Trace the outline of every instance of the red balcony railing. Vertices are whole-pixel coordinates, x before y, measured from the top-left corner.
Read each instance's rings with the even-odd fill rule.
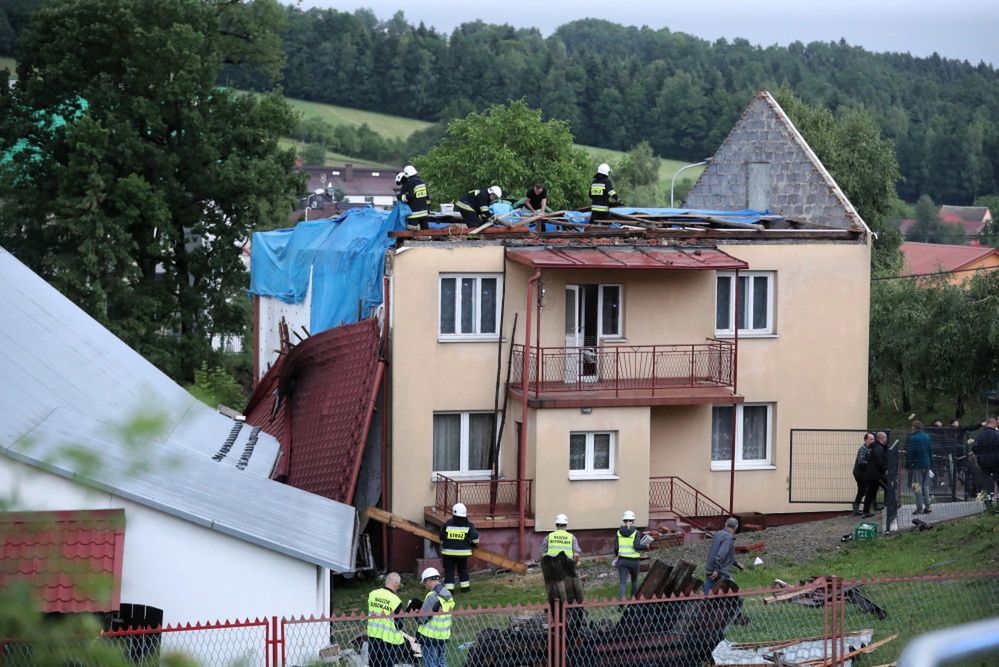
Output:
[[[698,528],[706,530],[718,530],[728,515],[725,508],[677,476],[667,476],[665,477],[650,477],[649,482],[649,502],[650,512],[663,511],[670,512]]]
[[[617,396],[622,391],[644,390],[654,395],[656,390],[713,386],[731,386],[736,349],[731,341],[709,339],[704,344],[622,345],[579,347],[531,347],[528,352],[529,388],[535,395],[552,392],[614,391]],[[524,345],[513,345],[511,386],[519,388],[522,384]]]
[[[466,505],[469,517],[480,517],[517,514],[519,510],[518,505],[519,480],[457,480],[438,474],[435,483],[436,489],[434,510],[449,513],[454,503],[461,502]],[[533,516],[532,503],[532,479],[527,479],[523,481],[527,516]]]

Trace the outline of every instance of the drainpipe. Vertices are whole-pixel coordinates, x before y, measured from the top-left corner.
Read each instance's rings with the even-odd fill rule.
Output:
[[[735,305],[733,322],[734,334],[734,343],[732,369],[733,396],[737,393],[738,370],[739,326],[738,316],[739,312],[741,291],[739,287],[739,270],[736,268],[734,277]],[[733,439],[731,453],[730,486],[729,517],[734,514],[734,500],[736,451],[737,403],[733,402],[732,421],[732,427]]]
[[[381,481],[380,508],[386,511],[390,511],[389,487],[389,455],[388,451],[390,440],[389,430],[390,426],[389,415],[389,410],[392,403],[390,391],[390,374],[386,373],[383,381],[382,394],[382,402],[381,475]],[[389,343],[391,300],[390,277],[383,277],[384,310],[382,340],[382,360],[380,367],[384,368],[390,362],[390,347]],[[389,543],[389,529],[388,524],[381,524],[383,568],[386,572],[390,571],[389,561],[392,555]]]
[[[525,506],[526,449],[528,426],[528,399],[530,362],[529,357],[531,332],[532,300],[535,286],[541,275],[540,269],[535,269],[535,273],[527,281],[525,301],[526,322],[525,331],[525,340],[522,357],[521,416],[521,427],[519,437],[518,478],[518,509],[519,549],[521,561],[527,561]]]

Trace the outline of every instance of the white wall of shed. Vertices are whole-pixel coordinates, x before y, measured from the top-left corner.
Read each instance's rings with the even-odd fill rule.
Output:
[[[0,489],[14,511],[40,511],[106,509],[125,509],[125,536],[122,575],[121,602],[149,605],[163,609],[165,624],[272,616],[329,615],[329,573],[327,569],[265,548],[108,493],[91,489],[62,477],[0,456]]]
[[[262,296],[258,298],[259,306],[259,329],[257,333],[257,348],[259,363],[259,380],[277,360],[280,347],[279,324],[283,316],[288,325],[291,342],[296,343],[298,339],[293,332],[297,331],[300,335],[305,336],[301,329],[304,325],[307,331],[311,332],[311,316],[312,284],[310,275],[310,283],[304,299],[300,304],[288,304],[276,298]]]

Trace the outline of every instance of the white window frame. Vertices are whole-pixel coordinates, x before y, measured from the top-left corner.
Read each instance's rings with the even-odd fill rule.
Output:
[[[618,442],[618,435],[617,431],[601,430],[599,431],[572,431],[567,442],[568,451],[571,466],[571,439],[573,435],[586,435],[586,445],[585,468],[581,470],[573,470],[569,468],[569,480],[617,480],[616,466]],[[609,469],[594,469],[594,435],[609,435]]]
[[[490,410],[452,411],[434,411],[432,416],[443,415],[460,415],[459,446],[459,470],[432,470],[432,480],[436,480],[437,475],[443,475],[453,479],[487,479],[491,477],[491,470],[469,470],[469,416],[475,414],[494,414],[494,439],[498,428],[499,416]],[[434,441],[432,435],[431,446],[431,464],[433,467],[433,451]],[[497,450],[496,460],[500,461],[500,455]]]
[[[739,337],[763,337],[776,335],[775,320],[775,295],[776,271],[740,271],[737,277],[747,279],[750,289],[745,303],[741,304],[744,311],[747,315],[748,328],[739,328]],[[715,336],[723,338],[734,337],[734,330],[736,319],[736,291],[738,283],[735,272],[720,272],[716,274],[713,317],[715,321]],[[752,320],[754,292],[752,288],[753,283],[757,277],[767,278],[767,293],[766,326],[762,328],[752,328]],[[728,327],[723,329],[718,328],[717,317],[717,289],[718,281],[723,278],[729,278],[729,290]]]
[[[501,273],[441,273],[438,280],[437,295],[438,310],[437,316],[438,342],[495,341],[499,339],[500,314],[504,295],[503,277]],[[471,333],[456,332],[452,333],[443,333],[441,329],[442,319],[441,286],[444,279],[455,279],[455,329],[460,328],[461,316],[461,280],[466,279],[475,279],[476,285],[473,297],[473,321],[476,331]],[[482,333],[478,331],[481,326],[481,279],[496,279],[496,305],[495,320],[497,331],[489,333]]]
[[[597,319],[598,339],[603,340],[616,340],[623,339],[624,335],[623,331],[624,313],[624,288],[622,284],[612,283],[602,283],[598,285],[598,315]],[[615,287],[618,291],[618,301],[619,299],[616,327],[617,332],[613,334],[604,334],[604,320],[603,316],[604,310],[604,301],[605,289],[609,287]]]
[[[735,405],[735,470],[774,470],[774,436],[773,427],[774,403],[747,403]],[[767,408],[766,417],[767,440],[766,447],[767,456],[763,459],[753,459],[747,460],[743,458],[744,432],[744,407],[763,407]],[[722,460],[711,459],[711,471],[730,471],[732,467],[730,459]],[[714,423],[714,408],[733,407],[721,405],[712,407],[712,430]],[[713,432],[710,438],[714,438]],[[709,450],[709,455],[713,454]]]

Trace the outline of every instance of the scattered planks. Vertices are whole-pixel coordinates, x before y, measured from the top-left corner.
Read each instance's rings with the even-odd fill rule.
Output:
[[[824,578],[813,577],[807,580],[801,580],[800,585],[806,587],[784,592],[776,592],[769,596],[763,598],[764,604],[773,604],[788,601],[805,606],[814,607],[825,606],[829,601]],[[886,610],[863,593],[858,585],[848,585],[843,588],[844,598],[857,606],[860,611],[872,614],[880,620],[885,620],[889,614]],[[787,588],[787,584],[778,580],[777,585],[782,588]]]
[[[379,508],[370,507],[365,511],[368,517],[392,527],[411,533],[437,544],[441,542],[438,534],[419,525]],[[527,570],[526,564],[512,560],[500,555],[478,547],[473,550],[472,556],[519,574],[526,574]]]

